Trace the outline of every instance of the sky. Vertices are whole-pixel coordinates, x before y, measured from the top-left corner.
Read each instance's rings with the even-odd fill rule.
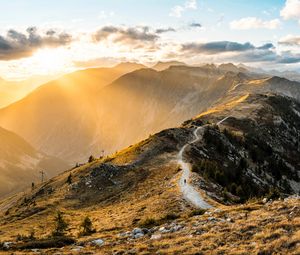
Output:
[[[179,60],[191,64],[232,62],[270,69],[274,68],[280,70],[300,70],[300,0],[254,0],[250,1],[240,0],[112,0],[108,1],[100,0],[11,0],[1,2],[0,37],[0,77],[7,79],[24,79],[34,75],[52,75],[69,72],[78,69],[100,66],[110,66],[120,61],[134,61],[146,64],[151,64],[157,61]]]

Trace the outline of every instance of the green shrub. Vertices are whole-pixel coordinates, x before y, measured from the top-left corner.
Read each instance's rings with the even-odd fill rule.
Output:
[[[71,183],[72,185],[72,177],[71,173],[70,173],[67,179],[66,183],[70,185]]]
[[[159,225],[159,221],[155,220],[157,219],[151,218],[146,218],[145,220],[141,221],[139,225],[142,227],[148,228],[151,227]]]
[[[201,215],[202,215],[207,211],[204,209],[196,209],[192,211],[189,213],[190,218],[191,217]]]
[[[82,236],[86,236],[96,232],[96,231],[93,227],[93,225],[91,219],[87,216],[86,216],[80,226],[80,227],[82,230],[79,235]]]
[[[169,213],[167,214],[160,219],[163,221],[169,221],[174,220],[179,218],[180,216],[174,213]]]
[[[88,163],[91,163],[96,160],[94,156],[92,155],[91,155],[88,160]]]

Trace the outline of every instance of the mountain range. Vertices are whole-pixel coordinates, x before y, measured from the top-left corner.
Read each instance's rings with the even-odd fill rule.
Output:
[[[40,247],[49,249],[49,255],[58,252],[71,253],[75,250],[108,254],[131,254],[124,250],[134,247],[135,251],[148,254],[159,253],[173,253],[168,239],[177,240],[175,254],[184,254],[195,249],[194,243],[180,241],[192,237],[202,243],[206,240],[210,246],[215,242],[225,243],[216,248],[216,252],[230,253],[233,246],[239,247],[242,238],[252,241],[242,247],[246,253],[253,250],[253,241],[259,252],[266,249],[266,242],[284,254],[297,254],[297,223],[300,207],[296,196],[300,191],[300,83],[277,76],[250,71],[244,66],[236,66],[232,64],[192,66],[172,62],[158,64],[152,68],[133,63],[124,63],[111,68],[88,69],[69,74],[41,86],[22,99],[0,110],[0,138],[4,145],[0,150],[0,196],[6,197],[0,201],[0,249],[22,250]],[[70,226],[67,234],[78,239],[59,239],[58,244],[49,239],[54,227],[49,223],[57,212],[62,212]],[[91,238],[80,235],[81,220],[88,215],[92,219],[94,228]],[[47,173],[47,180],[39,181],[41,169]],[[228,239],[228,230],[238,229],[238,233]],[[209,248],[199,245],[197,249],[204,253]],[[26,237],[33,230],[37,240]],[[64,241],[76,242],[76,246],[67,246]],[[273,199],[284,199],[273,204]],[[273,233],[265,234],[266,229]],[[161,245],[162,239],[167,244]]]
[[[90,155],[100,155],[103,151],[108,154],[134,143],[148,136],[163,129],[179,125],[184,121],[209,108],[223,98],[247,91],[272,91],[299,98],[299,83],[280,78],[257,75],[246,72],[244,68],[228,64],[217,67],[213,65],[205,65],[200,67],[178,66],[177,64],[162,71],[158,71],[135,64],[122,64],[113,68],[88,69],[70,74],[48,83],[40,87],[21,100],[0,110],[0,126],[16,133],[26,139],[36,148],[46,153],[63,159],[71,163],[83,161]]]
[[[26,140],[35,151],[59,159],[59,166],[55,173],[63,170],[66,165],[85,162],[90,155],[99,156],[105,154],[107,155],[144,139],[150,135],[164,129],[180,125],[184,121],[210,109],[221,103],[246,94],[265,93],[275,93],[291,97],[300,100],[299,83],[275,76],[271,77],[249,72],[245,66],[236,66],[230,63],[217,66],[212,64],[198,67],[192,67],[179,62],[162,62],[153,67],[159,71],[134,63],[124,63],[111,68],[97,68],[84,70],[69,74],[47,83],[41,86],[22,99],[0,110],[0,126],[12,132]],[[14,162],[5,161],[9,173],[15,174]],[[17,180],[11,187],[19,187]],[[13,154],[13,150],[9,150],[7,154]],[[53,176],[54,172],[50,171],[49,176]],[[35,175],[41,170],[35,170]],[[52,170],[51,163],[49,168],[44,168]],[[37,179],[29,177],[28,180]]]

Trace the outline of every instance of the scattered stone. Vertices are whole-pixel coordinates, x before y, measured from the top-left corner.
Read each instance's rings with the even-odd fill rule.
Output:
[[[3,248],[6,249],[10,249],[13,244],[13,242],[4,242],[3,244]]]
[[[96,239],[90,242],[90,243],[95,246],[102,246],[104,244],[104,240],[100,239]]]
[[[170,230],[165,227],[161,227],[160,229],[159,227],[159,232],[163,233],[167,233],[172,232]]]
[[[143,237],[145,235],[142,233],[138,233],[134,235],[133,238],[136,239]]]
[[[77,252],[79,252],[85,247],[81,246],[74,246],[76,247],[72,248],[72,251]]]
[[[213,217],[208,217],[208,221],[217,221],[217,219]]]
[[[131,234],[132,236],[132,238],[137,239],[143,237],[145,235],[144,231],[140,228],[137,228],[133,229]]]
[[[150,239],[155,240],[157,240],[161,239],[162,235],[160,234],[153,234]]]

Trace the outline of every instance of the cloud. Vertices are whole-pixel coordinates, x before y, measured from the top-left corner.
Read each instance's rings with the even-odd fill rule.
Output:
[[[237,42],[225,41],[215,41],[217,42],[199,43],[188,43],[182,44],[181,49],[182,51],[187,52],[206,54],[208,55],[221,53],[230,52],[240,52],[257,49],[259,50],[262,49],[269,49],[274,47],[273,44],[266,44],[259,47],[255,47],[255,46],[248,42],[243,44]]]
[[[230,23],[230,28],[232,29],[239,30],[258,29],[262,28],[267,29],[277,29],[280,25],[281,23],[279,19],[275,19],[267,21],[254,17],[247,17],[239,20],[235,20]]]
[[[31,56],[35,51],[41,48],[46,47],[58,47],[67,45],[71,43],[73,39],[71,35],[67,33],[60,33],[52,29],[47,30],[46,32],[42,34],[38,33],[37,27],[28,27],[25,34],[12,29],[8,30],[6,36],[0,36],[0,60],[11,60],[18,59]]]
[[[189,25],[189,26],[193,28],[201,28],[202,26],[200,23],[194,22]]]
[[[300,36],[297,36],[289,35],[285,37],[281,39],[280,39],[278,43],[282,45],[291,46],[300,46]]]
[[[113,26],[105,26],[98,30],[93,36],[94,40],[98,42],[104,40],[105,40],[111,37],[114,42],[132,43],[137,42],[152,42],[156,41],[159,37],[158,35],[150,31],[150,28],[146,26],[142,27],[130,27],[126,28]]]
[[[188,0],[182,5],[177,5],[172,8],[170,13],[169,16],[175,17],[179,18],[182,17],[183,12],[190,9],[196,10],[197,8],[197,1],[195,0]]]
[[[92,35],[92,40],[97,43],[100,42],[104,42],[113,44],[118,44],[125,47],[129,47],[132,49],[143,49],[146,51],[154,51],[159,48],[158,39],[160,38],[159,34],[154,31],[147,26],[127,27],[108,26],[104,26],[94,33]],[[168,31],[159,31],[161,33]]]
[[[293,54],[293,53],[289,51],[284,51],[286,52],[281,52],[283,53],[279,56],[278,57],[276,62],[278,63],[285,64],[291,64],[300,63],[300,54]]]
[[[190,59],[190,58],[203,60],[209,58],[213,61],[226,62],[230,61],[231,62],[256,63],[262,63],[285,64],[291,64],[300,63],[300,54],[295,54],[290,51],[281,52],[280,54],[277,53],[275,47],[272,43],[267,43],[263,45],[259,46],[255,46],[249,42],[245,43],[232,42],[228,41],[216,41],[218,42],[196,43],[188,43],[181,45],[180,56],[186,59]]]
[[[176,32],[176,30],[174,28],[170,27],[166,28],[160,28],[155,30],[155,33],[160,34],[170,32]]]
[[[288,20],[292,19],[297,20],[300,22],[300,0],[287,0],[284,7],[281,11],[280,14],[283,19]]]

